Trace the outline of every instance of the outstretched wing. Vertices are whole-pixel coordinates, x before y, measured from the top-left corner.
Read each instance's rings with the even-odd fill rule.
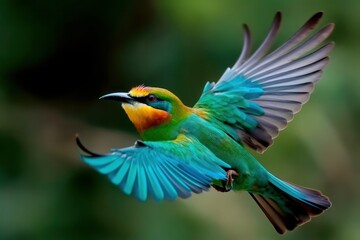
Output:
[[[217,83],[207,83],[199,100],[194,107],[206,112],[209,119],[239,142],[244,143],[259,152],[263,152],[272,144],[273,140],[301,108],[308,99],[314,88],[314,84],[320,79],[323,69],[329,60],[328,56],[334,45],[333,41],[318,47],[330,34],[334,28],[334,24],[327,25],[310,37],[310,32],[323,16],[321,12],[315,14],[287,41],[271,53],[267,54],[279,29],[282,14],[278,12],[275,17],[270,31],[260,47],[249,57],[251,39],[248,27],[244,24],[244,43],[242,52],[239,58],[232,68],[228,68]]]
[[[101,173],[108,175],[109,179],[123,191],[127,195],[134,194],[139,200],[144,201],[149,197],[159,201],[164,199],[173,200],[178,197],[182,198],[186,198],[190,196],[191,192],[200,193],[209,189],[212,181],[220,179],[226,179],[226,174],[223,168],[230,168],[230,166],[218,158],[195,138],[180,135],[175,141],[147,142],[137,141],[134,146],[126,148],[113,150],[108,154],[101,155],[93,153],[86,149],[77,137],[77,144],[87,155],[81,155],[82,159],[88,164]]]

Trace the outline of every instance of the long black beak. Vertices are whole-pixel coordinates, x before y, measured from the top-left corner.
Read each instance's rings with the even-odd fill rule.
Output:
[[[134,98],[133,98],[127,93],[123,93],[119,92],[121,93],[113,93],[107,94],[103,96],[102,96],[98,99],[105,99],[118,101],[124,103],[130,103],[134,102]]]

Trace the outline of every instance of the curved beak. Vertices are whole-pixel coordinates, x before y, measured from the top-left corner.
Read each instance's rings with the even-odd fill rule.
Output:
[[[128,95],[130,94],[126,93],[123,93],[119,92],[121,93],[113,93],[107,94],[103,96],[102,96],[98,99],[105,99],[118,101],[122,103],[131,103],[135,101],[135,99]]]

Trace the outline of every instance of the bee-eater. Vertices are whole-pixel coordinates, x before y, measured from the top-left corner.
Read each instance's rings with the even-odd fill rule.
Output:
[[[261,153],[265,151],[293,117],[308,99],[329,60],[328,56],[335,44],[332,42],[319,46],[332,32],[335,24],[329,24],[309,37],[310,33],[322,17],[321,12],[315,14],[290,38],[275,50],[267,54],[279,29],[282,14],[278,12],[275,16],[270,31],[258,49],[250,56],[251,35],[247,25],[243,26],[244,36],[243,51],[233,67],[227,69],[220,79],[215,83],[206,83],[200,98],[194,107],[185,106],[177,96],[165,89],[141,85],[133,88],[127,93],[111,93],[100,98],[118,101],[138,131],[142,139],[135,142],[135,146],[113,150],[107,154],[96,154],[86,149],[77,137],[78,146],[86,153],[81,155],[83,160],[98,171],[105,175],[127,195],[131,194],[143,202],[150,197],[158,201],[165,199],[188,198],[192,192],[197,193],[207,190],[212,186],[219,191],[246,190],[260,207],[280,235],[309,221],[312,217],[320,214],[331,206],[330,200],[319,191],[302,187],[281,180],[270,173],[246,150],[245,145]]]

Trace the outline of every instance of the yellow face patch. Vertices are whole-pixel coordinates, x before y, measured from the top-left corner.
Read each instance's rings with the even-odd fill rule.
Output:
[[[129,118],[133,123],[138,131],[139,132],[141,132],[152,127],[154,127],[164,123],[170,121],[171,115],[165,111],[155,109],[145,104],[140,103],[136,103],[132,104],[123,103],[122,106]]]

